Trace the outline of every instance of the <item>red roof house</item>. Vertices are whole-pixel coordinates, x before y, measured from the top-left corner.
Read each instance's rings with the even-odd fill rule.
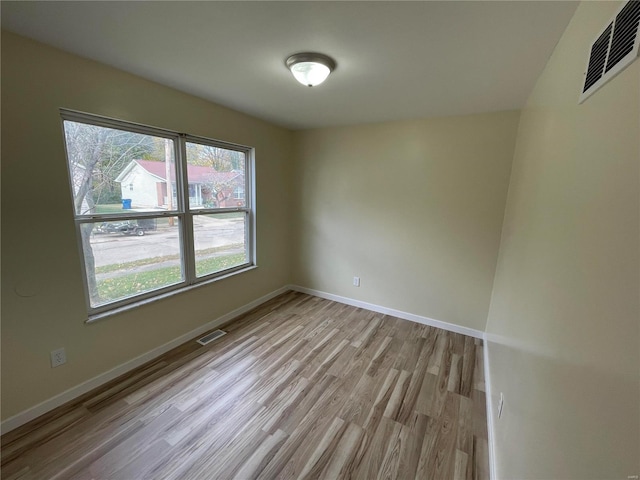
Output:
[[[121,184],[122,198],[131,200],[132,208],[149,208],[172,209],[177,205],[176,190],[176,169],[175,164],[168,164],[162,161],[144,160],[132,160],[118,176],[115,181]],[[214,208],[231,208],[245,205],[245,179],[244,172],[235,170],[226,172],[219,172],[211,167],[194,165],[187,165],[187,174],[189,189],[189,204],[191,208],[205,207]],[[167,194],[167,176],[170,180],[172,194],[171,198]]]

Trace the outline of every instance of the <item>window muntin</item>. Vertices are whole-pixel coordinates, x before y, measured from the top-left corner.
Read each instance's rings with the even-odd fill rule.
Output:
[[[74,210],[83,264],[87,302],[90,314],[96,314],[253,266],[253,217],[250,200],[245,198],[238,201],[233,194],[238,186],[245,191],[251,184],[251,149],[215,141],[69,111],[61,110]],[[209,202],[213,197],[206,194],[214,188],[226,202]],[[198,177],[194,174],[193,165],[207,167],[201,170],[208,175]]]

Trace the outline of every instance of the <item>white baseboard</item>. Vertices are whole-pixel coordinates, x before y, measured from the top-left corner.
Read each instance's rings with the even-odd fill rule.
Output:
[[[485,382],[486,409],[487,413],[488,442],[489,454],[489,462],[490,480],[496,480],[496,464],[494,443],[495,439],[492,402],[493,401],[490,377],[488,343],[486,336],[483,342],[484,372]]]
[[[422,316],[369,303],[324,292],[295,285],[289,285],[290,289],[296,291],[312,295],[341,303],[389,315],[418,323],[469,336],[476,338],[484,339],[484,332],[477,330]]]
[[[104,384],[148,362],[174,348],[208,331],[217,327],[242,314],[289,290],[289,286],[284,286],[201,326],[171,341],[153,349],[114,368],[65,391],[49,399],[23,411],[3,421],[0,425],[0,433],[4,434]]]

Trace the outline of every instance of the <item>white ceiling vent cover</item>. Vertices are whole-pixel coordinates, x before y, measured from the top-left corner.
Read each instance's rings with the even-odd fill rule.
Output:
[[[197,344],[198,343],[202,345],[206,345],[210,343],[224,335],[226,335],[227,332],[220,330],[216,330],[208,334],[197,340]]]
[[[579,100],[580,104],[637,58],[640,50],[640,0],[628,0],[619,11],[609,22],[603,32],[601,32],[593,43],[590,50],[583,88]]]

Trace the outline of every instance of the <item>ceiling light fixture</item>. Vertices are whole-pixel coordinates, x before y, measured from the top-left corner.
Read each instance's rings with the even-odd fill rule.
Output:
[[[329,75],[336,67],[336,63],[331,57],[319,53],[305,52],[292,55],[286,59],[285,64],[299,82],[304,85],[311,87],[316,86],[324,82]]]

